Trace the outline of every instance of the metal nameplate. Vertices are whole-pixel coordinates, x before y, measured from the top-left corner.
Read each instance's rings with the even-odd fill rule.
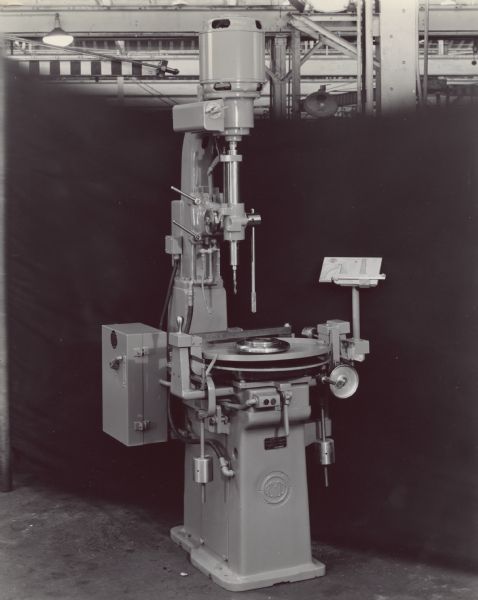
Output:
[[[287,447],[287,437],[285,436],[280,437],[265,438],[264,441],[264,446],[265,450],[270,450]]]

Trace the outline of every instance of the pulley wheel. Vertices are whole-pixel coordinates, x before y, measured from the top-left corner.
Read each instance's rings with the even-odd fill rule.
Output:
[[[350,398],[356,391],[359,384],[359,379],[357,371],[353,367],[346,365],[339,365],[333,369],[327,379],[330,385],[330,389],[334,396],[341,399]]]

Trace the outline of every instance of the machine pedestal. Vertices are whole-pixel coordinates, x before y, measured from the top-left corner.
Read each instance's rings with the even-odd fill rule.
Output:
[[[310,415],[308,384],[301,383],[292,385],[292,398],[289,409],[289,431],[284,430],[282,410],[255,410],[239,411],[231,416],[229,434],[215,437],[228,450],[234,475],[231,479],[222,475],[216,459],[213,464],[213,480],[206,484],[204,502],[201,497],[201,488],[192,479],[192,461],[199,451],[198,445],[186,446],[184,525],[172,528],[171,538],[190,554],[192,564],[221,586],[233,592],[265,587],[284,582],[290,582],[319,577],[325,574],[325,565],[314,560],[311,553],[307,483],[305,457],[305,423]],[[261,387],[257,392],[273,396],[275,388]]]
[[[294,582],[315,578],[325,575],[326,569],[324,564],[312,558],[311,562],[301,565],[248,575],[240,575],[232,570],[227,563],[199,542],[190,537],[182,525],[171,529],[171,539],[190,554],[191,563],[202,572],[213,580],[217,584],[230,591],[243,591],[271,586],[279,583]]]

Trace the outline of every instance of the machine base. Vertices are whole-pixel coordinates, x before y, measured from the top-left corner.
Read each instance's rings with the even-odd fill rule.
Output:
[[[315,578],[325,575],[326,568],[324,564],[313,559],[310,563],[283,569],[247,575],[239,575],[228,567],[226,563],[187,533],[183,526],[178,526],[171,529],[171,539],[190,554],[191,563],[202,572],[213,580],[217,584],[230,591],[243,591],[267,587],[280,583],[295,582]]]

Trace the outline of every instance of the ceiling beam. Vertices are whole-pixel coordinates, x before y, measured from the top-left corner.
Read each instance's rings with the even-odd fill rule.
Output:
[[[278,32],[287,30],[288,11],[284,10],[237,9],[213,7],[204,8],[198,7],[191,8],[187,7],[178,8],[151,6],[127,8],[126,7],[106,9],[100,6],[74,9],[62,5],[38,9],[0,7],[0,31],[23,36],[42,35],[52,29],[55,12],[60,12],[62,29],[78,37],[98,37],[111,35],[156,37],[170,32],[192,34],[202,30],[205,22],[216,15],[222,15],[226,12],[255,18],[261,21],[266,32]]]
[[[65,3],[53,2],[49,5],[0,6],[0,32],[32,37],[42,35],[52,29],[55,12],[60,12],[62,27],[78,37],[93,37],[130,36],[153,37],[163,36],[167,33],[186,34],[194,34],[202,30],[205,21],[217,15],[222,15],[226,12],[238,15],[253,16],[261,21],[267,33],[289,32],[290,28],[288,22],[292,15],[299,15],[294,11],[288,10],[288,6],[265,6],[232,7],[204,5],[197,4],[193,6],[135,5],[122,4],[121,6],[83,5],[79,2],[73,6]],[[434,6],[430,7],[430,36],[437,37],[469,36],[476,37],[478,30],[478,6],[445,7]],[[331,31],[354,37],[356,16],[351,13],[339,14],[313,13],[307,16],[315,22],[324,25]],[[424,23],[424,10],[419,10],[419,31],[423,31]],[[374,34],[379,35],[379,18],[374,17]]]

